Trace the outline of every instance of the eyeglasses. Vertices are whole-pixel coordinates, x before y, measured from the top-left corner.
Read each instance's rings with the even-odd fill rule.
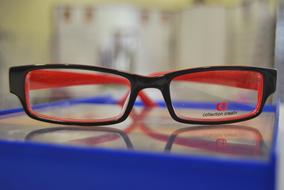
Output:
[[[274,69],[239,66],[221,66],[198,68],[167,72],[155,73],[148,76],[142,76],[111,69],[99,67],[82,65],[72,65],[53,64],[49,65],[35,65],[14,67],[10,68],[10,92],[19,97],[26,113],[31,117],[38,120],[59,124],[91,126],[113,124],[121,122],[127,118],[133,107],[137,96],[144,102],[144,106],[154,106],[167,107],[172,118],[177,121],[190,124],[223,124],[237,122],[247,120],[256,117],[261,113],[263,109],[270,109],[264,105],[268,97],[275,91],[276,85],[276,77],[277,73]],[[161,91],[165,102],[156,102],[150,99],[142,90],[146,88],[155,88]]]

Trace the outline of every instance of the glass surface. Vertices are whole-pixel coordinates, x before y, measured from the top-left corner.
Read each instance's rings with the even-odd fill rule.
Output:
[[[76,126],[64,127],[31,119],[23,112],[4,115],[0,115],[0,139],[9,140],[29,140],[46,143],[66,144],[74,146],[81,146],[102,147],[111,149],[115,148],[130,149],[140,151],[163,152],[169,152],[181,154],[190,154],[214,156],[237,157],[246,157],[258,159],[268,159],[273,145],[275,121],[275,104],[274,109],[268,110],[264,110],[260,116],[254,119],[242,122],[232,125],[193,125],[180,123],[173,120],[170,116],[167,109],[158,107],[152,108],[144,108],[140,106],[135,106],[130,115],[124,122],[114,125],[99,127],[82,127]],[[89,111],[85,110],[86,114]]]
[[[198,72],[189,74],[185,74],[174,78],[170,84],[170,93],[174,110],[178,117],[185,119],[200,121],[217,121],[234,120],[248,117],[254,114],[259,110],[262,98],[263,88],[263,77],[260,73],[252,71],[230,71],[216,71]]]
[[[130,83],[127,79],[120,76],[107,73],[75,69],[50,69],[46,70],[42,69],[29,72],[26,78],[26,99],[29,111],[39,117],[53,120],[68,121],[95,122],[118,119],[122,115],[127,104],[130,91]],[[87,114],[84,110],[88,110]]]

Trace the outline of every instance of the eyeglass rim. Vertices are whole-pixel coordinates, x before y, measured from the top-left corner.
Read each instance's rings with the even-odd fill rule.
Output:
[[[275,92],[276,88],[277,70],[270,68],[255,67],[249,66],[216,66],[192,68],[167,72],[159,76],[144,76],[108,68],[95,66],[86,65],[64,64],[48,64],[44,65],[30,65],[11,67],[9,71],[10,92],[16,95],[20,100],[26,114],[30,117],[34,119],[46,122],[58,124],[71,125],[92,126],[118,124],[126,119],[131,111],[137,96],[140,90],[144,89],[143,84],[141,88],[141,83],[146,82],[152,83],[153,87],[160,89],[162,93],[169,112],[173,119],[179,122],[189,124],[225,124],[239,122],[251,119],[256,117],[262,112],[265,102],[270,95]],[[28,108],[26,100],[25,85],[25,79],[28,73],[35,70],[39,70],[42,69],[76,69],[94,71],[103,72],[120,76],[126,78],[131,83],[131,90],[129,100],[125,110],[118,119],[96,122],[79,122],[51,120],[44,118],[32,113]],[[170,82],[176,77],[181,75],[199,72],[214,71],[220,71],[223,70],[255,71],[261,73],[263,77],[263,95],[260,107],[255,114],[251,115],[251,116],[234,120],[204,121],[189,120],[180,117],[176,114],[172,105],[170,94]],[[145,88],[151,87],[150,85]]]

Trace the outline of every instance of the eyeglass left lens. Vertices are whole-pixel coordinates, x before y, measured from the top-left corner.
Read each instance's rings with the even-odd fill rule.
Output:
[[[118,119],[122,115],[127,104],[130,93],[130,84],[129,80],[121,76],[103,72],[75,69],[42,69],[29,72],[26,77],[26,85],[25,89],[27,106],[30,112],[37,117],[55,121],[68,122],[84,122],[88,123],[93,122],[109,121]]]
[[[247,118],[253,116],[259,112],[263,96],[263,87],[264,83],[262,74],[254,71],[238,70],[218,70],[216,71],[207,71],[195,72],[178,76],[172,79],[170,86],[170,93],[172,101],[172,105],[177,116],[182,119],[201,122],[217,122],[232,121]]]

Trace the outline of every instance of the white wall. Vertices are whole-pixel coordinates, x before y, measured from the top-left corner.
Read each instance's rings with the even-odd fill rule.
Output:
[[[177,44],[177,67],[180,68],[196,67],[212,65],[225,65],[226,55],[226,15],[226,11],[225,7],[219,6],[207,6],[197,5],[189,8],[183,11],[178,15],[177,20],[178,25]]]

